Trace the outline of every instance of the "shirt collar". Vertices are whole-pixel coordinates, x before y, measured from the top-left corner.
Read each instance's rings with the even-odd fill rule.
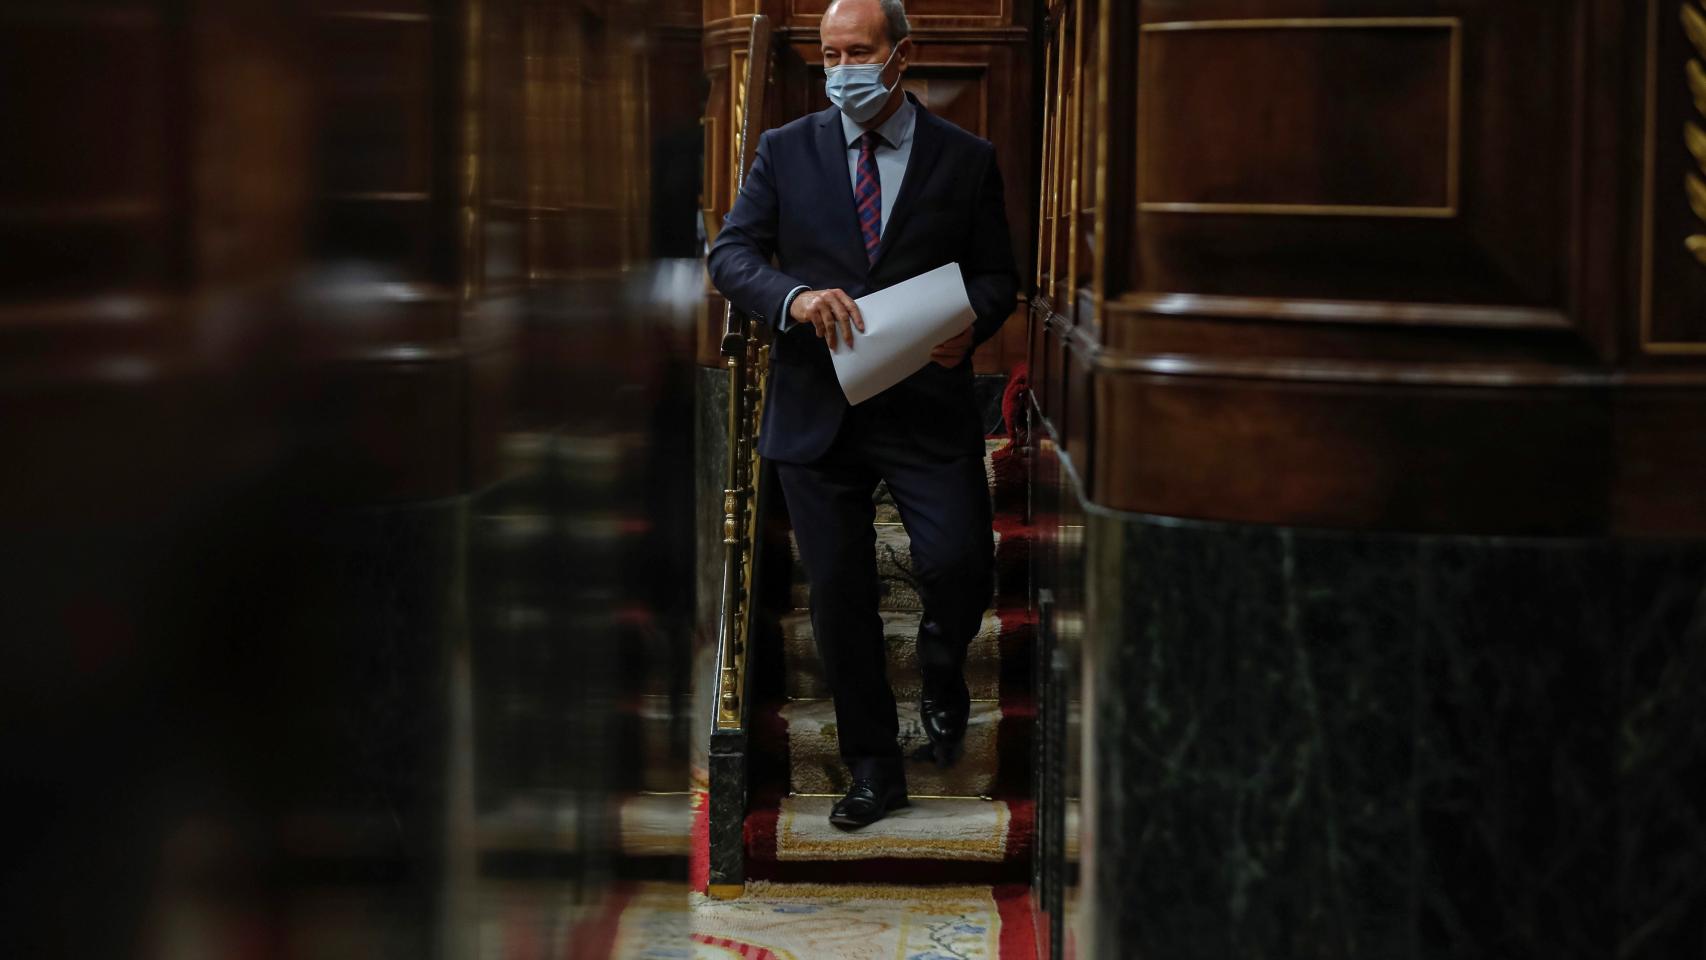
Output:
[[[883,124],[875,129],[892,148],[899,149],[910,139],[915,128],[916,110],[910,99],[910,95],[903,92],[901,105]],[[840,116],[847,146],[852,147],[866,131],[842,112]]]

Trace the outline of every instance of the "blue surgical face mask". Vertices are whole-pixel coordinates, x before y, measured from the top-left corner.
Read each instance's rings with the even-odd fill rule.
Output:
[[[829,99],[853,121],[863,124],[879,113],[891,94],[894,87],[883,84],[882,77],[898,48],[898,43],[883,64],[846,64],[826,69],[826,92]]]

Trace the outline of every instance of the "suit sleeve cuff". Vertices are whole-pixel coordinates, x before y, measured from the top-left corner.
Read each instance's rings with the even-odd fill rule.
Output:
[[[778,333],[783,332],[792,324],[790,312],[792,303],[799,294],[809,289],[805,284],[796,287],[788,293],[782,302],[781,307],[775,318],[774,328]]]

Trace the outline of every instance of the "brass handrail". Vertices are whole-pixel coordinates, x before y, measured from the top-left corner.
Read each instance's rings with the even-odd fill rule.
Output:
[[[769,346],[755,336],[739,334],[724,338],[724,348],[730,377],[728,479],[724,502],[724,561],[715,730],[738,730],[745,726],[745,698],[753,617],[756,607],[754,572],[759,533],[758,489],[763,480],[757,441],[768,379]]]
[[[759,496],[763,475],[757,444],[768,381],[769,348],[758,326],[727,304],[722,349],[729,374],[727,480],[724,495],[724,547],[717,671],[717,696],[713,732],[744,730],[753,619],[756,611],[755,576],[759,542]],[[762,130],[770,68],[771,28],[768,18],[760,14],[753,18],[743,83],[731,93],[738,146],[734,168],[734,195],[738,195],[744,176],[756,153],[758,133]]]

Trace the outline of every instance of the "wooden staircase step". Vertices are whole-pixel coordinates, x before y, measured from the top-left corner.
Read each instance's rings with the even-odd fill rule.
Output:
[[[914,578],[909,536],[903,525],[896,523],[877,523],[876,528],[876,552],[880,609],[886,611],[916,611],[922,608]],[[1029,530],[1015,526],[998,524],[994,534],[994,559],[996,575],[991,597],[1021,596],[1027,574],[1032,539]],[[791,564],[790,605],[798,610],[809,607],[809,583],[792,531],[789,535]]]
[[[748,821],[749,876],[754,879],[799,882],[863,883],[990,883],[1026,881],[1035,831],[1034,806],[1027,800],[915,797],[910,805],[867,827],[845,832],[826,821],[834,797],[791,796],[757,806]]]
[[[820,699],[830,697],[830,692],[824,679],[809,612],[797,609],[781,618],[780,625],[786,668],[786,694],[791,699]],[[921,686],[916,640],[921,614],[916,611],[886,611],[881,614],[888,657],[888,675],[897,699],[911,702],[920,696]],[[1001,654],[1003,625],[1000,617],[992,611],[985,616],[982,626],[968,648],[965,675],[973,699],[996,699],[1000,696]]]
[[[1002,758],[1000,725],[1009,719],[996,701],[974,701],[964,743],[964,755],[952,766],[944,769],[931,762],[910,759],[913,752],[929,743],[922,727],[917,702],[899,702],[900,740],[906,760],[908,790],[917,795],[967,797],[989,796],[996,787]],[[798,700],[783,705],[779,714],[786,725],[791,791],[800,794],[842,794],[850,786],[849,775],[839,755],[833,703],[827,700]]]

